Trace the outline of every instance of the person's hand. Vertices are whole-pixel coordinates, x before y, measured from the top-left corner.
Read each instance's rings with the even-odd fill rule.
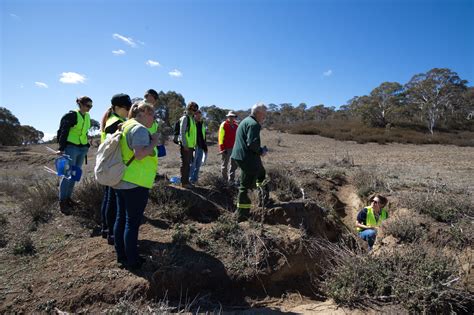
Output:
[[[158,133],[154,133],[151,137],[151,145],[152,147],[156,147],[160,142],[160,135]]]
[[[64,155],[64,151],[62,151],[58,150],[57,152],[56,150],[56,155],[60,155],[58,156]]]
[[[223,150],[219,152],[219,154],[226,155],[227,152],[225,151],[227,150]]]

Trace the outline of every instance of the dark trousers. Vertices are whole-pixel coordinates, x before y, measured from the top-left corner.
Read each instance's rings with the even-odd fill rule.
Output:
[[[144,210],[147,204],[149,195],[149,189],[141,187],[130,189],[117,189],[117,214],[114,228],[115,246],[118,262],[126,262],[127,265],[132,266],[137,264],[139,260],[137,242],[139,229],[142,219]]]
[[[180,148],[181,156],[181,165],[180,169],[181,175],[181,183],[184,184],[189,184],[190,166],[193,159],[193,149],[184,150],[182,145]]]
[[[117,203],[115,190],[112,187],[106,186],[104,188],[104,195],[101,208],[102,232],[107,234],[112,237],[115,223]]]
[[[257,185],[261,183],[265,180],[266,172],[260,160],[256,161],[256,165],[249,165],[241,161],[235,160],[235,161],[241,170],[240,177],[240,184],[239,191],[237,199],[237,210],[239,219],[245,219],[249,217],[251,205],[251,201],[248,195],[249,190],[255,189]],[[259,192],[259,199],[260,197],[260,190]]]

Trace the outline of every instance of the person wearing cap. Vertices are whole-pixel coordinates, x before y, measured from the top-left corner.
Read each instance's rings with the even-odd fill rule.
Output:
[[[89,112],[93,106],[93,102],[91,98],[87,96],[83,96],[76,99],[76,104],[80,107],[76,110],[72,110],[66,114],[61,118],[59,130],[57,132],[57,139],[59,146],[57,153],[59,155],[67,155],[70,159],[70,167],[74,166],[80,169],[86,157],[90,146],[88,139],[88,132],[91,126],[90,117]],[[71,199],[75,182],[76,181],[62,176],[59,191],[59,201],[60,211],[66,215],[70,215],[72,207],[78,203]]]
[[[111,105],[105,112],[102,118],[101,125],[101,143],[105,141],[107,134],[112,134],[116,132],[121,124],[126,120],[132,103],[129,95],[121,93],[113,96],[111,100]],[[107,239],[108,243],[113,246],[114,242],[113,229],[115,223],[116,213],[116,192],[112,187],[106,186],[104,188],[104,194],[101,209],[102,232],[102,237]]]
[[[263,166],[261,159],[267,152],[266,147],[261,147],[260,133],[261,125],[265,121],[267,107],[262,103],[257,103],[251,109],[251,115],[242,120],[237,129],[234,147],[233,148],[231,158],[235,160],[241,170],[240,185],[237,200],[237,221],[244,221],[248,219],[250,215],[251,201],[248,195],[248,191],[255,188],[259,188],[258,190],[259,200],[265,200],[268,196],[268,191],[264,188],[264,183],[266,172]]]
[[[387,198],[379,194],[377,194],[370,198],[371,205],[366,207],[359,211],[356,222],[356,227],[360,238],[368,242],[368,250],[371,251],[376,239],[378,226],[385,220],[388,218],[388,213],[385,208],[388,202]]]
[[[203,158],[203,154],[207,154],[208,149],[206,142],[206,127],[205,123],[202,119],[202,114],[199,109],[195,112],[194,116],[196,124],[197,138],[196,147],[195,147],[193,159],[191,164],[190,175],[190,184],[196,184],[198,180],[200,167],[202,163]]]
[[[237,122],[235,120],[237,116],[235,112],[229,111],[227,115],[226,114],[227,119],[223,122],[221,124],[219,128],[218,135],[219,154],[221,155],[221,173],[224,180],[225,181],[233,185],[235,181],[235,174],[237,167],[237,163],[230,158],[232,154],[232,150],[234,146],[235,138],[238,126]],[[229,163],[230,161],[230,169],[228,169]]]
[[[193,158],[193,153],[195,148],[197,144],[197,133],[196,124],[194,118],[194,114],[199,108],[198,104],[194,102],[190,102],[187,106],[184,115],[180,119],[180,133],[178,139],[180,145],[181,161],[180,174],[181,172],[181,183],[182,187],[187,188],[193,188],[189,181],[190,170],[190,166]]]

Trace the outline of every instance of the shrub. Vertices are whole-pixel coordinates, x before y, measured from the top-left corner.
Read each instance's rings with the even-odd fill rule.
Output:
[[[172,235],[172,241],[173,243],[183,245],[187,243],[192,237],[191,229],[188,227],[183,227],[182,225],[178,224],[177,224],[174,229],[174,233]]]
[[[32,255],[36,253],[36,250],[32,240],[30,236],[26,235],[24,235],[14,244],[13,249],[13,254],[16,255]]]
[[[85,177],[81,180],[74,193],[76,198],[79,203],[79,210],[76,212],[78,216],[90,220],[95,224],[100,224],[101,220],[101,217],[99,209],[101,208],[102,201],[104,193],[104,186],[100,185],[93,177],[89,176]]]
[[[383,230],[386,234],[391,235],[398,239],[403,243],[411,243],[416,241],[420,239],[425,235],[425,231],[423,227],[417,222],[414,220],[413,216],[407,215],[402,215],[404,216],[393,217],[388,220],[384,221],[383,226]]]
[[[270,191],[274,192],[278,199],[282,201],[288,201],[302,197],[302,193],[301,189],[297,183],[292,178],[288,171],[281,170],[272,168],[267,171],[267,173],[269,180],[268,184]]]
[[[384,192],[389,190],[387,183],[384,180],[384,175],[374,171],[360,169],[351,176],[351,180],[355,186],[358,194],[360,198],[365,198],[371,194],[377,192]]]
[[[7,176],[0,180],[0,191],[6,193],[7,196],[14,197],[23,197],[23,193],[27,187],[25,183],[18,180],[9,176]]]
[[[164,219],[168,220],[174,223],[183,222],[186,218],[189,213],[189,203],[180,196],[175,188],[170,186],[164,181],[159,181],[150,191],[150,200],[156,205],[160,212],[160,216]]]
[[[474,205],[469,200],[468,195],[460,194],[456,194],[433,191],[429,192],[416,192],[404,193],[400,195],[400,204],[405,207],[416,210],[417,212],[428,215],[439,222],[452,223],[456,222],[464,217],[474,217]]]
[[[53,181],[49,180],[35,181],[28,189],[24,190],[23,201],[21,205],[21,209],[30,215],[34,223],[47,222],[50,218],[52,214],[51,208],[54,203],[58,198],[58,190],[56,185]]]
[[[346,250],[342,253],[336,253],[332,257],[336,257],[328,267],[329,268],[323,288],[324,292],[339,304],[354,306],[358,304],[369,304],[377,300],[392,300],[401,304],[411,313],[440,313],[467,312],[473,300],[473,294],[467,290],[454,285],[459,279],[457,269],[457,265],[453,259],[442,255],[439,251],[427,249],[424,245],[413,245],[408,248],[399,248],[392,252],[382,252],[378,255],[358,255]]]

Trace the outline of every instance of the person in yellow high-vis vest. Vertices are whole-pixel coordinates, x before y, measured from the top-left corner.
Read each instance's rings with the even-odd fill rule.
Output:
[[[132,103],[129,95],[121,93],[113,96],[111,100],[111,106],[105,112],[101,122],[101,142],[105,141],[107,134],[112,134],[116,132],[121,124],[123,124],[126,120]],[[116,215],[116,192],[111,186],[104,186],[104,195],[101,208],[102,237],[107,239],[108,244],[114,245],[114,237],[113,231]]]
[[[159,141],[157,133],[151,135],[148,130],[152,125],[154,120],[154,109],[152,105],[142,101],[132,105],[129,115],[129,119],[122,126],[122,136],[120,142],[122,157],[124,163],[127,167],[120,183],[113,187],[117,195],[117,213],[114,228],[114,242],[118,263],[129,269],[140,269],[144,261],[138,254],[137,240],[138,240],[139,227],[142,220],[144,210],[147,204],[149,195],[149,190],[153,185],[157,170],[158,160],[156,147]]]
[[[371,250],[375,242],[377,234],[377,230],[379,226],[382,222],[388,218],[388,213],[385,208],[388,202],[387,198],[378,194],[370,198],[371,205],[364,208],[358,213],[356,222],[356,226],[359,236],[367,242],[369,251]]]
[[[70,167],[74,166],[80,169],[85,159],[89,148],[88,136],[88,132],[91,126],[89,111],[92,109],[92,99],[87,96],[83,96],[76,99],[76,102],[79,108],[64,115],[61,119],[60,126],[57,135],[57,139],[59,146],[57,153],[59,155],[67,155],[70,159]],[[60,211],[67,215],[71,214],[71,210],[76,203],[71,198],[73,191],[75,180],[62,177],[59,190],[59,199]]]
[[[180,130],[179,139],[181,158],[181,165],[180,169],[181,177],[181,183],[182,187],[187,188],[192,188],[189,179],[191,162],[192,162],[194,150],[197,144],[197,130],[195,121],[194,114],[199,108],[198,104],[194,102],[190,102],[187,106],[185,114],[180,118]]]

